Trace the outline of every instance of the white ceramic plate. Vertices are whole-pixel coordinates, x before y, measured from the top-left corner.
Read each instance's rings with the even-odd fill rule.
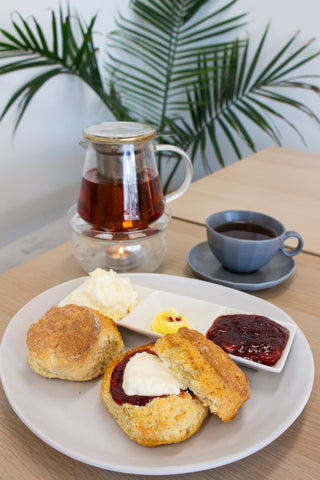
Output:
[[[272,442],[292,424],[302,411],[311,393],[314,376],[314,365],[311,350],[304,336],[298,327],[285,367],[278,376],[264,371],[245,369],[250,382],[251,396],[232,422],[223,423],[215,415],[210,415],[197,433],[188,440],[179,444],[152,448],[143,447],[133,442],[125,435],[105,408],[100,397],[101,378],[86,382],[70,382],[43,378],[32,371],[27,364],[26,332],[30,325],[84,280],[81,278],[59,285],[34,298],[15,315],[9,324],[3,338],[0,351],[0,367],[2,383],[9,402],[18,416],[37,436],[57,450],[79,461],[105,469],[131,474],[160,475],[185,473],[209,469],[231,463],[252,454]],[[132,283],[157,290],[168,291],[202,300],[221,304],[244,311],[253,311],[293,324],[292,319],[274,305],[242,292],[204,281],[158,274],[129,274]],[[147,343],[150,339],[128,329],[120,328],[127,349]]]
[[[118,326],[123,326],[137,332],[152,338],[158,338],[162,336],[151,330],[151,325],[155,316],[162,311],[168,310],[173,307],[176,311],[187,319],[190,327],[197,330],[205,335],[208,330],[216,318],[221,315],[240,313],[256,314],[258,312],[252,311],[247,311],[231,308],[217,303],[199,300],[190,296],[181,295],[169,292],[147,288],[136,285],[135,288],[138,293],[139,302],[136,308],[124,318],[121,321],[117,322]],[[296,325],[273,317],[272,320],[285,327],[289,332],[289,338],[282,355],[278,362],[273,366],[268,366],[232,355],[229,356],[238,364],[252,368],[259,369],[275,373],[280,373],[285,365],[296,331]]]

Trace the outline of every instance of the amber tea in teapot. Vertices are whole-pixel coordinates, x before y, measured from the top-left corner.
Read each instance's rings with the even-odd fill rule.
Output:
[[[143,172],[139,173],[135,186],[135,193],[131,196],[132,184],[125,184],[121,181],[116,179],[101,176],[96,168],[93,168],[84,173],[82,181],[78,204],[78,212],[80,216],[88,222],[100,227],[118,231],[130,229],[138,229],[142,228],[156,220],[163,214],[165,207],[159,175],[150,169],[147,169]]]
[[[152,141],[156,137],[156,132],[153,128],[146,125],[132,122],[107,122],[102,124],[91,126],[84,130],[83,135],[86,141],[81,143],[86,149],[86,159],[82,179],[77,209],[80,216],[89,223],[99,228],[115,231],[125,231],[145,228],[160,217],[163,213],[165,208],[165,201],[169,202],[181,195],[190,184],[192,176],[192,166],[188,156],[180,148],[170,145],[154,145]],[[163,195],[161,184],[153,153],[158,150],[168,150],[177,152],[186,160],[187,172],[184,182],[178,190],[166,196]]]

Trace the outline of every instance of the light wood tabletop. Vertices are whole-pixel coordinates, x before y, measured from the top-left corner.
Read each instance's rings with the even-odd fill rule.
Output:
[[[216,212],[226,210],[255,210],[276,217],[284,224],[287,230],[295,230],[303,236],[304,242],[304,251],[320,255],[320,154],[316,154],[277,147],[270,147],[251,156],[192,183],[187,192],[171,204],[173,217],[203,224],[209,215]]]
[[[320,282],[320,259],[311,230],[302,230],[303,223],[289,221],[296,205],[312,203],[311,196],[319,206],[319,195],[314,178],[319,178],[318,156],[306,155],[308,176],[300,166],[301,159],[300,154],[287,151],[278,156],[278,149],[268,149],[270,162],[266,162],[265,151],[252,157],[236,165],[237,178],[242,186],[244,197],[235,208],[248,208],[253,205],[243,199],[252,193],[246,184],[248,177],[242,175],[242,168],[247,171],[247,163],[252,163],[254,175],[260,178],[260,196],[263,177],[271,179],[271,173],[267,174],[271,164],[276,163],[278,173],[280,157],[283,171],[287,173],[292,157],[295,170],[301,168],[301,184],[306,181],[310,188],[294,189],[288,194],[293,181],[287,183],[286,208],[276,214],[290,229],[295,228],[305,236],[308,251],[315,250],[313,254],[302,252],[295,259],[296,267],[290,277],[275,287],[255,291],[247,294],[270,302],[284,311],[294,320],[306,338],[313,353],[316,373],[312,393],[305,407],[294,423],[274,441],[255,453],[240,460],[215,469],[175,475],[178,479],[217,480],[243,479],[282,480],[315,480],[319,478],[320,464],[319,448],[320,440],[320,414],[319,361],[318,348],[320,341],[320,324],[319,320],[320,302],[319,288]],[[7,480],[90,480],[118,480],[160,478],[155,476],[128,474],[93,467],[62,454],[46,444],[29,430],[14,412],[1,387],[0,392],[0,479]],[[211,206],[208,212],[235,207],[234,202],[237,198],[232,192],[239,187],[229,167],[233,180],[221,179],[222,173],[217,171],[217,182],[211,177],[195,183],[182,199],[172,203],[174,214],[183,218],[172,220],[168,229],[168,251],[156,273],[197,278],[187,263],[187,254],[194,245],[206,240],[205,222],[207,199],[211,198]],[[0,339],[14,314],[35,296],[58,284],[85,275],[73,256],[71,243],[68,242],[0,275]],[[278,174],[274,174],[276,189],[275,193],[270,194],[270,185],[265,187],[271,197],[280,196],[282,182],[277,183]],[[310,225],[318,223],[319,209],[315,208],[310,211]],[[275,215],[275,209],[266,210],[269,202],[255,204],[255,210],[261,210]],[[183,202],[184,197],[188,206],[185,210],[181,210],[182,203],[176,208],[176,202]],[[294,202],[291,208],[287,203],[289,197]],[[165,479],[174,478],[169,475],[160,475]],[[225,196],[225,192],[230,192],[230,200]],[[202,205],[201,209],[197,208],[196,201]],[[201,181],[203,188],[197,188]],[[220,188],[221,198],[217,193]],[[215,190],[210,193],[213,185]]]
[[[273,442],[254,454],[237,462],[217,468],[196,473],[174,475],[182,480],[190,479],[205,480],[211,479],[220,480],[241,479],[254,480],[258,478],[272,480],[297,480],[318,478],[320,463],[318,448],[320,441],[320,418],[319,411],[320,397],[318,376],[317,375],[311,396],[304,410],[291,427]],[[81,463],[56,451],[38,438],[20,421],[11,408],[1,387],[0,403],[0,478],[4,480],[43,480],[47,479],[58,480],[105,480],[147,479],[152,477],[144,475],[132,475],[105,470]],[[0,333],[1,337],[12,316],[27,302],[36,295],[53,286],[84,274],[72,254],[71,244],[68,242],[36,258],[5,273],[0,276]],[[320,337],[319,311],[320,257],[302,253],[296,257],[296,268],[290,278],[277,287],[258,291],[252,294],[273,303],[288,313],[300,327],[308,340],[315,357],[316,372],[319,368],[319,359],[317,354]],[[176,220],[172,220],[168,233],[169,248],[163,262],[157,272],[196,278],[186,261],[187,254],[191,247],[205,238],[205,227]],[[168,475],[163,475],[159,478],[174,478]]]

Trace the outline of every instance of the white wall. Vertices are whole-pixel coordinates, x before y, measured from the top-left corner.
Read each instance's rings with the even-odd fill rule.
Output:
[[[93,92],[76,78],[62,76],[52,80],[39,91],[27,110],[24,118],[14,137],[12,133],[17,111],[13,108],[0,124],[0,166],[1,170],[0,181],[0,246],[23,234],[27,233],[47,222],[65,214],[68,209],[77,199],[84,158],[79,142],[82,138],[82,129],[88,125],[110,119],[110,114]],[[93,0],[89,1],[69,1],[71,7],[76,6],[82,17],[89,20],[97,11],[101,10],[96,25],[96,44],[103,48],[105,39],[104,32],[114,28],[114,18],[117,6],[127,5],[127,0],[109,1]],[[0,3],[0,27],[10,29],[10,14],[15,9],[24,16],[35,15],[42,26],[50,20],[48,9],[58,7],[59,1],[29,0],[5,0]],[[31,72],[0,76],[0,110],[2,111],[11,94],[26,80],[31,78]]]
[[[29,107],[15,136],[11,136],[17,112],[13,109],[0,124],[0,170],[0,246],[64,214],[77,199],[84,157],[83,152],[78,143],[84,126],[111,119],[110,115],[91,91],[77,80],[69,77],[51,80],[37,95]],[[301,40],[319,36],[319,17],[320,5],[319,0],[269,0],[265,2],[257,0],[240,0],[234,8],[234,12],[249,12],[247,30],[253,41],[258,40],[267,23],[271,20],[271,27],[268,43],[269,53],[275,52],[297,29],[301,30]],[[95,31],[100,32],[96,37],[96,43],[103,50],[105,38],[104,34],[114,27],[115,14],[118,9],[126,15],[129,0],[93,0],[89,2],[82,0],[69,0],[71,7],[75,6],[84,19],[88,19],[99,10]],[[43,26],[48,16],[48,9],[57,7],[60,2],[52,0],[3,0],[0,4],[0,28],[10,28],[10,14],[15,9],[25,16],[35,15]],[[305,149],[315,152],[320,152],[319,127],[301,115],[290,113],[290,119],[296,118],[300,129],[308,142],[306,148],[301,142],[289,129],[283,128],[283,145],[290,148]],[[0,76],[0,110],[1,112],[10,95],[22,82],[30,77],[30,72]],[[257,130],[254,137],[260,150],[272,143]],[[304,98],[320,116],[320,100],[304,94]],[[320,74],[320,57],[307,70]],[[224,4],[225,0],[213,1],[209,8]],[[196,179],[204,173],[199,167],[195,175]],[[228,163],[234,163],[235,159],[230,151]],[[320,37],[312,48],[320,49]],[[244,156],[251,152],[244,150]]]

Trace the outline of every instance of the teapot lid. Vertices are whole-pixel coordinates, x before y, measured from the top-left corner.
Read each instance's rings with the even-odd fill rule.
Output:
[[[120,122],[106,122],[89,126],[83,130],[83,135],[87,140],[98,143],[118,144],[121,143],[135,143],[147,141],[156,137],[156,130],[152,127],[146,124],[131,122]]]

